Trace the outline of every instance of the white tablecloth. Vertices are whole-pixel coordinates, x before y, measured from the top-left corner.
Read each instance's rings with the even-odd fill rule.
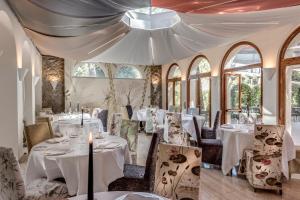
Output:
[[[154,196],[153,200],[166,200],[166,198],[160,197],[156,195],[148,193],[134,192],[127,192],[115,191],[113,192],[102,192],[96,193],[94,194],[94,198],[98,200],[116,200],[116,199],[125,195],[132,194],[136,194],[150,196]],[[68,199],[72,200],[85,200],[87,199],[87,195],[82,195],[70,198]],[[140,200],[140,198],[139,199],[135,199],[133,200]]]
[[[61,177],[65,178],[68,189],[70,195],[85,194],[87,190],[88,154],[88,147],[87,136],[82,136],[74,139],[60,138],[62,142],[54,144],[50,144],[45,142],[35,146],[32,150],[29,156],[28,164],[25,176],[26,183],[29,183],[38,178],[45,177],[49,180]],[[118,178],[123,177],[123,171],[124,163],[130,163],[130,157],[126,140],[117,136],[113,136],[105,135],[104,139],[94,139],[94,148],[100,145],[105,146],[113,145],[118,147],[107,149],[96,149],[94,153],[94,191],[97,192],[107,191],[108,184]],[[58,156],[46,156],[46,152],[57,150],[67,150],[66,154]]]
[[[144,123],[147,119],[147,115],[146,117],[147,111],[147,109],[143,109],[139,110],[133,112],[132,120],[140,121],[144,121]],[[158,109],[157,112],[158,122],[160,125],[163,124],[165,116],[166,110],[160,109]]]
[[[82,130],[81,127],[81,119],[68,119],[64,120],[54,121],[52,124],[53,130],[55,130],[55,132],[58,132],[65,136],[69,136],[71,134],[76,134],[78,135],[82,133],[82,132],[87,133],[91,132],[95,133],[99,132],[103,132],[103,125],[100,119],[84,119],[83,128]]]
[[[77,119],[81,119],[82,117],[82,113],[61,113],[53,115],[53,121],[66,120]],[[83,113],[83,118],[86,119],[90,119],[91,117],[92,116],[88,113]]]
[[[223,144],[222,165],[222,171],[224,175],[227,175],[233,167],[237,165],[242,157],[244,149],[253,148],[254,132],[254,127],[246,127],[239,125],[240,126],[233,129],[219,128],[217,132],[217,137],[222,140]],[[288,161],[295,159],[296,155],[296,150],[292,138],[288,132],[285,132],[283,140],[282,161],[282,167],[283,173],[288,180],[289,174]]]

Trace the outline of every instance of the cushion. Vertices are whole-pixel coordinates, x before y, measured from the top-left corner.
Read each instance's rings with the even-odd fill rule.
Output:
[[[143,179],[145,172],[145,167],[136,165],[133,165],[125,164],[124,169],[124,176],[128,178],[138,178]]]

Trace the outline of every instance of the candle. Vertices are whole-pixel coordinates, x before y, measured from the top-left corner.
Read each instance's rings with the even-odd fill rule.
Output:
[[[83,127],[83,108],[81,109],[82,113],[81,118],[82,116],[81,121],[81,127]]]
[[[90,200],[94,200],[93,183],[93,141],[92,134],[90,131],[89,138],[89,156],[88,173],[88,198],[86,199]]]

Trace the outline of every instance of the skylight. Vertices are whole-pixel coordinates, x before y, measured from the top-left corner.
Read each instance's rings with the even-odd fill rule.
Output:
[[[141,8],[133,10],[127,11],[122,20],[125,23],[129,26],[133,28],[149,30],[158,29],[162,29],[171,27],[178,23],[180,21],[180,17],[178,16],[176,12],[168,9],[153,7],[144,7],[146,8]]]

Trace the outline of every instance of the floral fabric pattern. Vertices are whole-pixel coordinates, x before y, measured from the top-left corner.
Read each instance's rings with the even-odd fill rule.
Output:
[[[249,150],[244,152],[244,155],[240,169],[241,173],[245,174],[251,185],[255,188],[267,189],[276,190],[281,190],[282,186],[282,166],[281,162],[282,156],[282,147],[284,130],[284,126],[274,125],[256,125],[255,129],[254,150],[250,151]]]
[[[168,143],[173,144],[182,145],[186,145],[185,135],[182,129],[182,124],[181,113],[177,113],[167,112],[166,115],[166,126],[167,126],[165,131],[167,132],[168,138]]]
[[[122,113],[113,113],[112,118],[111,126],[110,131],[110,135],[113,135],[120,136],[120,133],[122,121]]]
[[[122,122],[120,134],[121,137],[127,140],[129,149],[131,153],[132,153],[136,154],[137,150],[137,144],[138,134],[139,122],[137,121],[126,120],[122,120]]]
[[[166,144],[159,144],[158,151],[158,159],[156,163],[155,183],[154,188],[154,192],[159,195],[176,200],[184,199],[193,200],[198,200],[199,193],[200,173],[200,169],[202,153],[201,149],[196,147],[189,147]]]
[[[147,108],[146,113],[146,122],[145,129],[146,133],[155,133],[157,129],[158,125],[157,109],[153,108]]]

